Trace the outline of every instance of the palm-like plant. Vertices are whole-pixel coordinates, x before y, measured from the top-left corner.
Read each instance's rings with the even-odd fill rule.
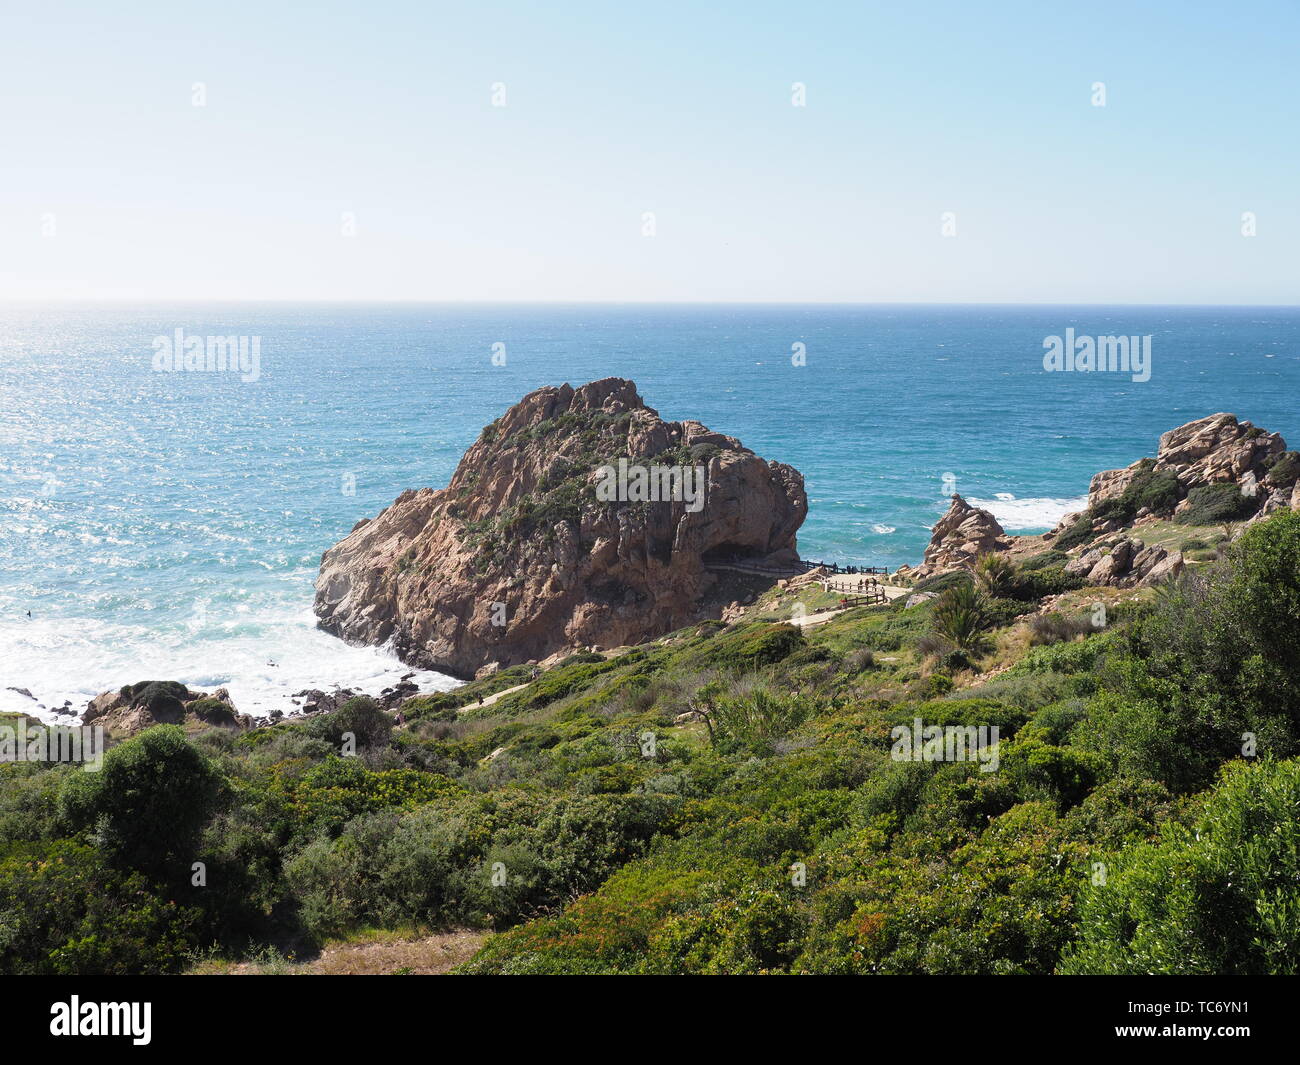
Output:
[[[993,597],[1003,597],[1010,591],[1015,575],[1015,565],[1002,555],[991,553],[980,558],[974,569],[975,581],[980,590]]]
[[[975,651],[983,644],[983,634],[991,627],[992,621],[986,596],[971,583],[962,583],[943,592],[935,603],[931,618],[932,631],[956,649]]]

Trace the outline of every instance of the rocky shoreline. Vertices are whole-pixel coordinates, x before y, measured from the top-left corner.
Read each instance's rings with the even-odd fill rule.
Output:
[[[741,556],[775,568],[798,562],[796,533],[808,511],[802,476],[790,466],[767,460],[695,421],[666,423],[642,401],[632,381],[609,379],[582,386],[538,389],[489,426],[462,460],[447,489],[408,491],[374,519],[366,519],[322,558],[316,603],[321,627],[356,643],[392,641],[409,664],[480,678],[521,663],[544,669],[575,652],[595,652],[647,642],[699,620],[740,618],[752,593],[739,597],[713,558]],[[991,513],[955,495],[916,568],[902,566],[889,581],[906,587],[973,566],[984,555],[1003,554],[1017,563],[1050,552],[1060,557],[1064,573],[1090,586],[1146,588],[1180,574],[1189,562],[1181,549],[1143,539],[1180,522],[1204,525],[1221,517],[1227,539],[1280,508],[1300,505],[1300,458],[1281,437],[1219,412],[1162,434],[1155,456],[1092,477],[1087,506],[1042,535],[1009,536]],[[244,730],[334,711],[361,691],[307,689],[294,694],[295,709],[258,719],[238,712],[226,690],[194,691],[173,682],[143,681],[95,697],[81,715],[81,723],[102,725],[111,735],[129,735],[159,723]],[[617,457],[698,463],[708,476],[704,505],[693,512],[680,500],[648,505],[629,501],[598,505],[591,490],[594,467]],[[374,698],[380,709],[399,715],[406,700],[423,695],[410,672]],[[59,717],[77,717],[71,703],[52,711]],[[495,624],[493,610],[501,607],[505,624]]]

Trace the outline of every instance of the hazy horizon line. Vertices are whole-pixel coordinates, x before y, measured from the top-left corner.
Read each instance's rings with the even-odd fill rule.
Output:
[[[279,305],[502,306],[570,307],[577,306],[636,306],[855,307],[881,306],[948,307],[982,306],[987,307],[1106,307],[1286,309],[1300,309],[1300,303],[1244,303],[1040,300],[941,300],[919,299],[843,300],[669,300],[601,299],[530,300],[526,299],[459,299],[447,300],[420,298],[252,297],[143,296],[139,297],[0,297],[0,308],[18,306],[62,306],[155,304],[196,304],[229,305],[254,304]]]

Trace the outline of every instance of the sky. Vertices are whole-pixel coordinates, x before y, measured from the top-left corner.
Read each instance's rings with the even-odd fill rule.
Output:
[[[327,3],[12,3],[0,42],[0,300],[249,300],[1003,302],[1294,304],[1300,296],[1300,62],[1300,3],[752,3]],[[1255,236],[1242,236],[1245,213],[1253,214]]]

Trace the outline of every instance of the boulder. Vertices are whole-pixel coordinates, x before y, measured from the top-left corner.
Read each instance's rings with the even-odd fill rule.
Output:
[[[1103,553],[1100,549],[1095,548],[1085,552],[1078,557],[1065,564],[1064,571],[1067,575],[1077,577],[1085,577],[1102,559]]]
[[[1065,566],[1065,571],[1070,575],[1083,577],[1087,584],[1121,587],[1149,586],[1175,575],[1185,567],[1181,552],[1169,552],[1166,548],[1156,545],[1145,545],[1141,541],[1128,538],[1121,538],[1110,545],[1109,551],[1097,548],[1088,551]]]

